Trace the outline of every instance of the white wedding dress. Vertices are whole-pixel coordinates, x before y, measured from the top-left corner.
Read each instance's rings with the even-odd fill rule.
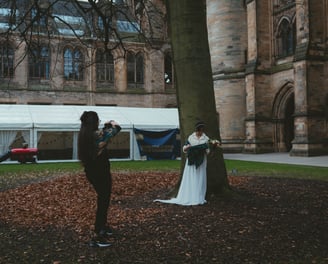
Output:
[[[186,161],[179,190],[176,197],[168,200],[163,200],[157,199],[153,201],[157,202],[175,204],[188,206],[191,205],[200,205],[206,203],[205,197],[206,193],[207,185],[207,178],[206,173],[207,161],[206,154],[204,154],[204,159],[201,165],[197,169],[195,165],[188,165],[188,158]],[[193,146],[206,143],[208,142],[208,137],[204,133],[199,139],[194,132],[193,134],[188,137],[189,143]]]

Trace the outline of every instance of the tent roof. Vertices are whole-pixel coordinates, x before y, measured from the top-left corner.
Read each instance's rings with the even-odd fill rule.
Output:
[[[0,129],[4,128],[7,129],[29,129],[33,126],[30,114],[27,108],[27,105],[0,105]]]
[[[107,121],[112,120],[116,121],[124,128],[135,128],[155,131],[168,129],[179,128],[179,121],[177,109],[167,108],[146,108],[124,107],[94,106],[51,105],[14,105],[4,104],[0,106],[0,130],[10,129],[13,130],[21,130],[34,128],[44,130],[78,130],[80,127],[80,117],[84,111],[93,111],[97,112],[101,121],[100,127]]]

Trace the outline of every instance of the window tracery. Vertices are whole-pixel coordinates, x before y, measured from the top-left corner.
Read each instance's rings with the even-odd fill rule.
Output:
[[[70,48],[65,48],[64,51],[64,76],[66,80],[80,81],[83,80],[84,76],[84,58],[83,54],[78,48],[74,49]]]
[[[139,52],[140,53],[135,54],[131,52],[128,52],[127,57],[127,79],[129,84],[143,84],[144,82],[144,61],[143,54]]]
[[[114,61],[113,56],[110,51],[105,51],[98,49],[96,53],[96,71],[97,81],[100,82],[114,82]]]
[[[295,50],[296,40],[295,42],[296,36],[296,28],[295,23],[288,21],[285,17],[280,23],[278,27],[276,39],[277,53],[277,57],[283,57],[293,55]]]
[[[49,79],[50,69],[50,63],[49,48],[46,46],[41,46],[39,47],[33,47],[29,53],[29,58],[28,56],[29,64],[29,78],[32,79],[42,79],[47,80]]]
[[[14,73],[14,51],[12,47],[8,44],[6,43],[0,46],[0,77],[3,78],[9,78],[13,77]]]

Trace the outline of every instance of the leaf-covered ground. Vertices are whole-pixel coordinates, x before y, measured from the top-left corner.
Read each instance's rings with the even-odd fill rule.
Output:
[[[175,172],[158,173],[149,171],[141,173],[113,172],[113,193],[109,216],[110,223],[117,232],[111,239],[113,245],[109,248],[98,249],[89,247],[87,243],[92,234],[95,206],[95,193],[86,180],[83,174],[66,175],[42,182],[33,183],[0,192],[0,263],[125,263],[169,263],[328,263],[328,182],[234,176],[228,177],[235,195],[228,198],[210,197],[206,205],[186,207],[152,202],[156,198],[163,198],[174,185],[179,175]]]

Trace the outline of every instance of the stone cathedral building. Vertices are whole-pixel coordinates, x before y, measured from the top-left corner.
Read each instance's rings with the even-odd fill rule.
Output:
[[[106,17],[111,17],[110,21],[90,9],[89,3],[81,1],[79,6],[68,0],[41,0],[37,1],[19,0],[0,0],[0,104],[49,104],[154,107],[177,107],[174,85],[174,75],[165,18],[165,11],[162,0],[152,0],[146,15],[140,0],[99,0],[98,4],[105,8]],[[215,94],[224,151],[231,152],[263,153],[268,152],[286,152],[298,156],[310,156],[328,154],[328,0],[207,0],[208,28]],[[104,39],[108,40],[109,50],[104,49]],[[106,10],[106,2],[113,2],[112,6]],[[123,46],[117,45],[119,38],[124,42]],[[150,36],[153,42],[146,41]]]
[[[328,154],[328,0],[249,0],[242,1],[220,0],[207,0],[209,41],[210,45],[215,92],[217,107],[220,117],[220,127],[225,149],[230,151],[254,153],[275,152],[288,152],[292,155],[301,156],[310,156]]]
[[[176,107],[175,91],[173,86],[172,61],[170,51],[170,47],[167,43],[167,35],[161,9],[152,10],[153,6],[148,8],[154,15],[151,26],[144,17],[138,18],[140,3],[136,0],[102,0],[98,1],[99,15],[87,1],[65,0],[0,0],[0,80],[0,103],[29,104],[51,104],[150,107]],[[104,47],[107,40],[107,51]],[[156,9],[164,6],[156,5]],[[152,44],[147,40],[152,39]]]

